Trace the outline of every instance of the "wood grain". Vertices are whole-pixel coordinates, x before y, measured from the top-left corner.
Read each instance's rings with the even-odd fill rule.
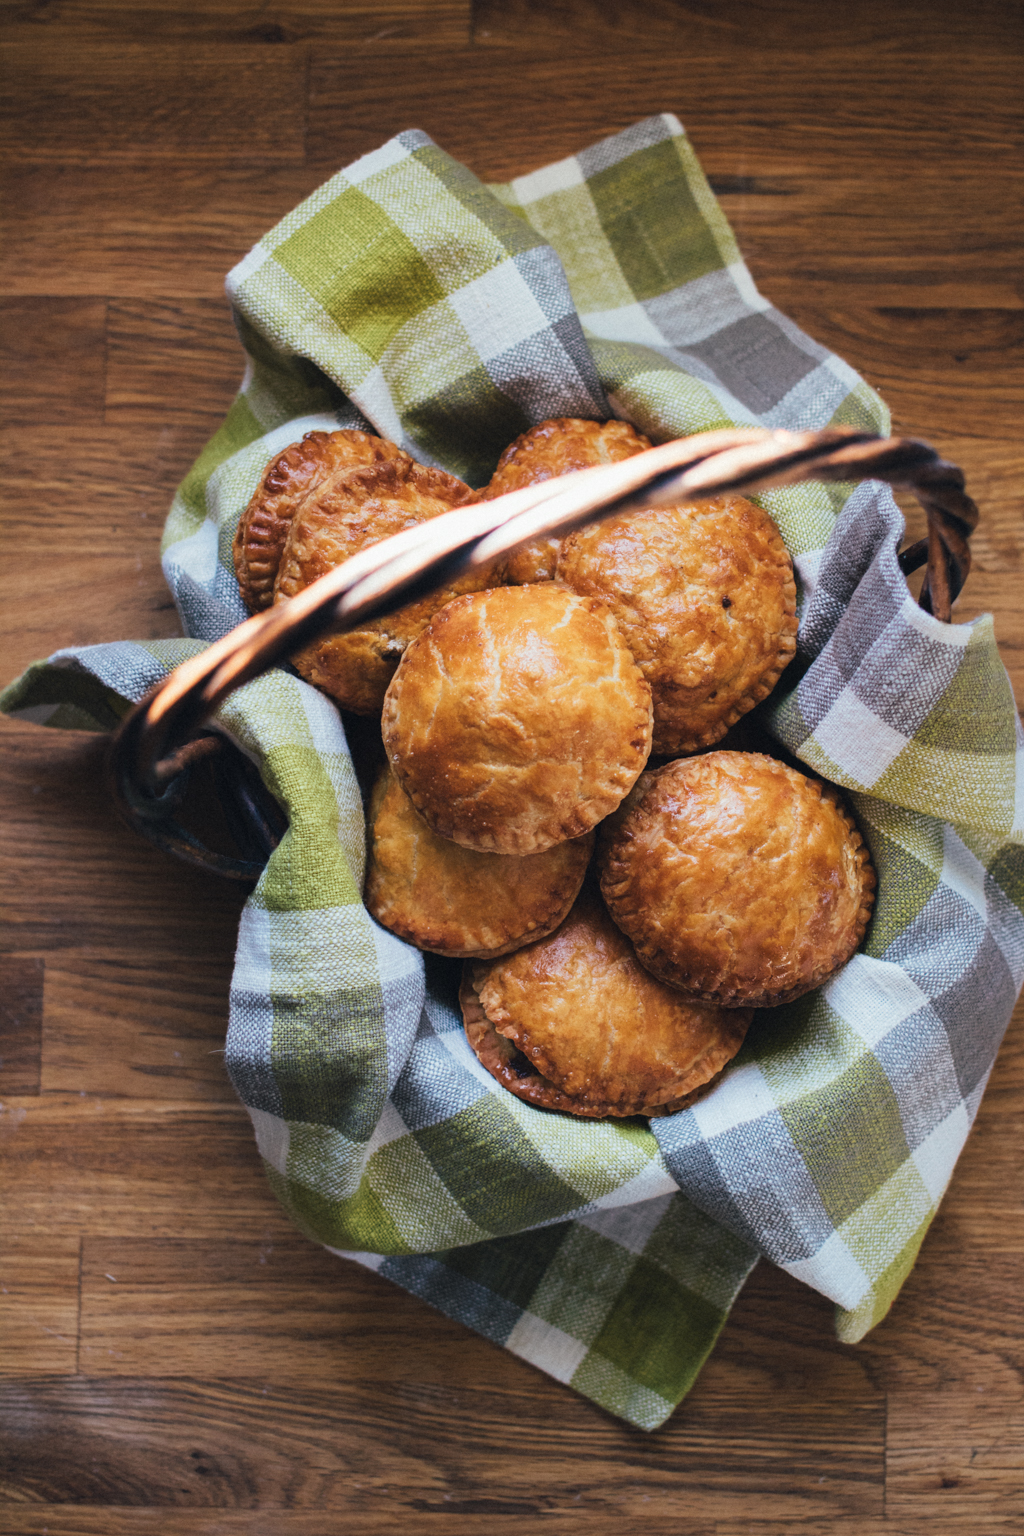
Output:
[[[159,853],[117,820],[104,780],[105,739],[85,733],[48,731],[3,719],[4,751],[0,760],[0,789],[7,813],[4,839],[0,851],[0,907],[3,948],[12,953],[48,953],[55,950],[88,948],[116,956],[128,948],[163,963],[169,983],[197,956],[230,956],[244,895],[226,882],[215,882]],[[117,561],[103,581],[108,598],[119,574]],[[124,638],[111,628],[90,638]]]
[[[0,1094],[33,1094],[39,1092],[41,1071],[44,965],[42,960],[0,955]]]
[[[342,1261],[296,1234],[286,1237],[276,1233],[262,1238],[88,1238],[83,1245],[81,1301],[81,1366],[90,1376],[206,1376],[212,1356],[228,1366],[232,1377],[307,1389],[332,1389],[343,1383],[402,1380],[412,1372],[418,1382],[482,1388],[491,1384],[496,1346],[441,1316],[425,1334],[422,1304],[371,1272]]]
[[[1008,1529],[1018,1529],[1024,1518],[1024,1496],[1020,1484],[1020,1470],[1024,1460],[1024,1407],[1018,1402],[1009,1416],[1001,1403],[966,1404],[960,1392],[950,1391],[937,1399],[933,1394],[920,1401],[908,1393],[888,1422],[889,1465],[887,1506],[896,1518],[903,1514],[930,1519],[937,1527],[949,1520],[951,1510],[973,1530],[982,1522],[1005,1521]],[[937,1466],[934,1451],[936,1436],[946,1448]]]
[[[817,311],[808,304],[797,304],[791,317],[813,336],[824,337],[889,401],[898,402],[893,411],[895,429],[922,436],[924,422],[934,434],[956,434],[969,419],[976,432],[995,439],[1012,438],[1024,391],[1024,309],[866,307],[841,314]]]
[[[852,133],[847,139],[842,172],[833,176],[783,174],[779,165],[764,175],[716,173],[703,146],[702,159],[758,282],[772,282],[772,298],[786,310],[795,301],[843,300],[874,305],[959,308],[1022,308],[1024,295],[1017,252],[1020,231],[1019,174],[1013,165],[980,177],[941,167],[928,173],[908,155],[898,131],[883,149],[870,152]],[[9,222],[0,256],[0,280],[7,292],[152,296],[161,300],[217,294],[226,272],[273,223],[346,162],[341,147],[329,147],[299,167],[185,159],[161,167],[158,179],[146,159],[71,167],[58,163],[9,161],[0,171],[5,203],[24,211],[18,222]],[[396,131],[414,124],[413,115],[398,118],[408,99],[403,93],[388,126],[373,113],[364,124],[345,127],[354,154],[375,147],[387,126]],[[589,140],[559,116],[547,121],[551,157],[565,155]],[[524,165],[486,161],[474,143],[468,161],[483,178],[519,174]],[[342,98],[330,106],[340,122],[355,109]],[[704,115],[687,113],[691,132],[704,136]],[[460,96],[472,85],[472,69],[459,80]],[[631,89],[624,102],[627,113],[637,110]]]
[[[107,1238],[199,1237],[216,1242],[226,1238],[271,1240],[295,1233],[290,1221],[268,1190],[245,1111],[236,1102],[222,1105],[135,1098],[104,1098],[81,1092],[6,1099],[0,1122],[0,1155],[3,1163],[5,1196],[0,1228],[11,1233],[102,1234]]]
[[[898,8],[873,0],[852,0],[844,6],[840,26],[813,26],[814,14],[802,0],[649,0],[618,0],[614,7],[597,0],[475,0],[473,39],[482,46],[535,47],[542,43],[553,48],[570,40],[574,50],[604,53],[620,47],[663,41],[695,47],[729,46],[737,52],[753,46],[759,54],[778,51],[808,53],[840,42],[855,54],[931,52],[947,58],[954,49],[1012,46],[1020,43],[1021,17],[999,0],[983,0],[969,9],[927,0],[902,0]]]
[[[62,426],[58,437],[52,427],[39,424],[38,414],[27,427],[0,429],[0,516],[3,522],[7,559],[30,563],[40,523],[58,547],[72,580],[78,559],[117,552],[141,558],[150,571],[158,564],[159,535],[176,484],[209,435],[209,417],[202,413],[186,424],[162,418],[154,430],[141,433],[131,426]],[[234,387],[225,370],[219,389],[229,400]]]
[[[91,1536],[207,1536],[323,1536],[323,1517],[318,1513],[293,1509],[274,1510],[269,1513],[190,1509],[184,1511],[126,1508],[91,1510],[82,1506],[19,1506],[7,1526],[12,1536]],[[790,1522],[734,1520],[695,1523],[684,1514],[673,1520],[673,1532],[681,1536],[791,1536],[797,1528],[800,1536],[834,1536],[835,1526],[830,1521]],[[504,1517],[487,1511],[485,1500],[465,1501],[442,1504],[436,1513],[454,1515],[466,1536],[486,1536],[522,1530],[522,1515]],[[843,1520],[843,1536],[934,1536],[935,1526],[931,1520]],[[592,1515],[578,1516],[558,1511],[558,1528],[572,1536],[612,1536],[622,1529],[620,1521],[596,1521]],[[346,1536],[380,1536],[395,1529],[395,1514],[389,1511],[380,1517],[346,1518]],[[1012,1525],[987,1521],[973,1526],[970,1536],[1008,1536]],[[437,1522],[408,1525],[409,1511],[402,1511],[403,1529],[417,1530],[437,1529]],[[516,1499],[502,1501],[507,1509],[516,1507]],[[477,1516],[475,1524],[466,1518],[470,1511]]]
[[[44,1093],[84,1093],[101,1097],[137,1097],[235,1104],[235,1095],[224,1067],[224,1021],[227,1011],[231,961],[230,946],[220,954],[195,954],[171,974],[165,957],[130,949],[118,954],[106,946],[102,954],[65,948],[48,959]]]
[[[177,1381],[126,1376],[11,1383],[0,1395],[6,1425],[23,1418],[40,1427],[36,1445],[24,1442],[15,1471],[24,1498],[45,1477],[45,1496],[55,1502],[202,1504],[267,1508],[294,1503],[344,1509],[350,1519],[385,1514],[424,1531],[432,1514],[586,1516],[598,1530],[610,1530],[625,1505],[654,1520],[674,1519],[712,1499],[722,1516],[767,1515],[780,1521],[881,1513],[884,1400],[852,1363],[831,1373],[836,1390],[830,1405],[814,1408],[800,1376],[777,1355],[777,1370],[746,1372],[738,1364],[695,1394],[665,1432],[652,1437],[612,1419],[518,1363],[477,1339],[475,1348],[493,1359],[491,1382],[458,1379],[437,1380],[412,1341],[396,1372],[286,1386],[257,1372],[247,1380]],[[506,1432],[510,1412],[529,1452],[529,1479],[493,1478],[494,1443]],[[45,1424],[56,1416],[68,1427],[62,1463],[46,1465]],[[193,1449],[202,1449],[220,1481],[177,1478]],[[722,1450],[739,1435],[747,1447],[742,1467]],[[93,1468],[97,1461],[113,1484],[97,1498]],[[813,1352],[802,1355],[805,1374]]]
[[[341,164],[392,134],[414,126],[423,129],[486,179],[505,179],[582,148],[654,111],[675,111],[682,117],[708,175],[825,177],[858,166],[940,175],[952,162],[961,176],[1018,173],[1021,135],[1017,62],[1009,55],[943,57],[881,55],[858,60],[859,88],[851,90],[851,55],[841,48],[775,56],[766,70],[758,51],[676,52],[668,45],[575,56],[568,71],[561,50],[516,52],[514,59],[514,134],[500,106],[508,91],[510,60],[500,50],[457,50],[446,56],[446,90],[438,92],[429,59],[409,52],[403,63],[401,92],[388,91],[393,64],[385,58],[363,60],[326,48],[310,60],[307,150],[311,158]],[[896,116],[878,112],[879,100],[897,106]]]
[[[127,299],[110,306],[105,421],[111,425],[140,425],[147,422],[205,426],[208,434],[217,428],[241,382],[244,359],[231,319],[227,299],[200,299],[162,303]]]
[[[470,41],[471,0],[386,0],[382,3],[347,0],[341,7],[333,0],[282,0],[256,5],[237,0],[204,0],[191,4],[135,4],[133,0],[67,0],[58,5],[38,0],[13,7],[7,34],[12,40],[68,47],[99,41],[151,43],[181,41],[279,48],[286,45],[332,42],[372,49],[415,42],[431,48],[450,48]]]
[[[0,140],[13,158],[67,161],[148,157],[155,160],[211,157],[300,162],[304,152],[304,59],[300,51],[193,43],[71,43],[54,49],[46,39],[9,43],[5,51],[5,87],[0,103]],[[272,113],[260,109],[269,98],[275,103]]]
[[[1014,253],[1020,231],[1019,180],[1014,167],[981,179],[944,170],[929,171],[909,157],[898,131],[881,151],[868,158],[856,137],[851,136],[842,170],[833,177],[711,175],[712,185],[728,215],[746,259],[756,276],[770,276],[778,305],[787,310],[794,301],[813,304],[825,294],[833,303],[839,291],[851,305],[927,308],[1022,308],[1024,289]]]
[[[170,861],[118,824],[103,784],[103,739],[0,720],[0,996],[15,1027],[0,1076],[0,1529],[12,1536],[369,1536],[453,1530],[487,1536],[548,1520],[569,1536],[605,1536],[656,1525],[680,1536],[1014,1535],[1024,1526],[1021,1287],[1024,1236],[1024,1007],[1019,1006],[945,1201],[893,1312],[855,1349],[836,1342],[830,1304],[768,1264],[756,1269],[692,1393],[662,1432],[636,1432],[377,1277],[306,1242],[273,1198],[221,1057],[239,892]],[[178,634],[177,618],[159,570],[159,532],[172,492],[234,395],[242,365],[223,294],[223,275],[275,221],[350,159],[417,125],[487,180],[519,175],[663,109],[682,117],[763,294],[879,386],[900,429],[923,436],[964,467],[983,514],[958,621],[990,610],[1019,697],[1024,697],[1021,200],[1021,11],[1000,1],[852,0],[834,17],[801,0],[334,0],[17,0],[4,11],[4,239],[0,246],[0,492],[2,684],[57,646]]]
[[[51,426],[99,424],[103,419],[105,390],[107,303],[103,300],[32,295],[10,296],[0,300],[0,366],[2,370],[0,405],[5,425],[35,425],[45,412]]]
[[[79,1276],[81,1243],[78,1235],[25,1232],[6,1235],[0,1247],[0,1330],[3,1376],[74,1373],[77,1368],[79,1323]]]
[[[158,176],[142,154],[113,164],[7,160],[0,172],[0,186],[6,206],[22,209],[22,218],[10,222],[0,257],[0,279],[6,292],[82,296],[115,294],[123,298],[210,299],[222,293],[224,275],[274,223],[341,165],[282,165],[255,158],[237,163],[223,156],[209,160],[183,156],[161,164]]]

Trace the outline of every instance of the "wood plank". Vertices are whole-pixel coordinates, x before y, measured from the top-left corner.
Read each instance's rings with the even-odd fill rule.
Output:
[[[186,966],[129,949],[119,954],[106,945],[103,953],[62,950],[48,959],[43,1092],[85,1093],[91,1095],[236,1104],[236,1097],[223,1061],[233,949],[230,944],[220,953],[195,953]]]
[[[268,1511],[210,1509],[193,1506],[182,1509],[98,1505],[94,1507],[20,1503],[4,1507],[5,1536],[324,1536],[324,1516],[319,1510],[306,1508],[273,1508]],[[514,1490],[488,1499],[455,1499],[439,1505],[416,1499],[389,1501],[383,1509],[371,1513],[353,1512],[350,1503],[342,1503],[345,1536],[391,1536],[399,1525],[404,1536],[425,1536],[438,1530],[438,1514],[458,1517],[456,1529],[468,1536],[520,1536],[524,1513],[536,1514],[536,1503],[527,1506]],[[592,1514],[580,1516],[558,1510],[558,1530],[569,1536],[618,1536],[622,1528],[615,1515],[595,1519]],[[705,1523],[693,1524],[682,1514],[673,1525],[673,1536],[715,1536],[714,1527]],[[852,1536],[864,1536],[859,1527],[853,1527]],[[881,1527],[875,1527],[870,1536],[881,1536]]]
[[[0,1221],[7,1232],[67,1235],[89,1232],[112,1237],[190,1236],[219,1241],[227,1238],[271,1240],[294,1237],[294,1227],[268,1189],[247,1114],[240,1104],[177,1104],[163,1100],[96,1098],[82,1094],[7,1099],[0,1121],[0,1147],[5,1195]]]
[[[304,1508],[273,1508],[266,1512],[189,1507],[182,1509],[98,1505],[91,1507],[47,1504],[39,1505],[16,1504],[4,1508],[5,1536],[324,1536],[324,1516],[319,1510]],[[452,1498],[441,1505],[413,1498],[402,1503],[396,1498],[375,1512],[353,1511],[349,1503],[338,1504],[344,1512],[344,1536],[391,1536],[399,1525],[404,1536],[423,1536],[438,1529],[438,1515],[457,1517],[455,1529],[469,1536],[520,1536],[524,1514],[537,1514],[537,1503],[528,1505],[516,1492],[521,1473],[512,1490],[488,1499]],[[581,1516],[558,1510],[558,1530],[568,1536],[618,1536],[622,1527],[613,1514],[596,1520],[592,1514]],[[714,1526],[704,1523],[692,1524],[685,1514],[673,1522],[673,1536],[715,1536]],[[881,1536],[881,1528],[875,1527],[870,1536]],[[851,1536],[865,1536],[857,1526]]]
[[[104,41],[145,43],[175,41],[241,45],[265,44],[273,46],[326,41],[373,48],[414,43],[432,48],[460,46],[470,40],[471,0],[387,0],[383,3],[349,0],[341,7],[333,0],[280,0],[256,6],[243,0],[205,0],[201,5],[149,4],[137,5],[128,0],[67,0],[57,9],[49,7],[45,4],[21,7],[5,22],[3,33],[9,41],[36,41],[43,36],[52,46]]]
[[[46,424],[53,427],[71,424],[92,425],[102,422],[105,384],[106,304],[103,300],[23,295],[0,300],[0,409],[6,426]]]
[[[240,386],[246,359],[233,325],[229,303],[225,298],[164,302],[119,300],[109,305],[107,385],[105,419],[110,425],[189,425],[205,423],[209,432],[215,431]]]
[[[113,164],[9,163],[0,172],[0,189],[5,205],[21,209],[21,218],[9,220],[0,257],[0,288],[7,292],[150,297],[166,302],[176,298],[220,296],[225,275],[273,224],[340,166],[280,166],[255,156],[238,164],[223,156],[205,161],[189,157],[161,164],[158,177],[143,156]]]
[[[39,959],[6,955],[0,957],[0,1094],[24,1095],[39,1093],[42,1043],[44,963]]]
[[[711,180],[758,282],[783,310],[800,301],[822,308],[835,301],[839,282],[850,305],[958,308],[1020,308],[1024,301],[1017,252],[1017,179],[1011,172],[1001,177],[956,174],[948,165],[908,172],[906,161],[894,152],[876,156],[856,175],[856,142],[850,141],[844,174],[825,177],[739,174],[746,161],[737,150],[722,161]],[[162,299],[220,295],[223,277],[264,232],[350,158],[332,146],[327,156],[295,166],[188,160],[163,166],[158,180],[146,161],[69,166],[44,162],[8,164],[0,173],[4,203],[21,211],[20,219],[9,220],[0,261],[0,287],[6,292],[151,296]],[[369,120],[352,153],[371,149],[407,121]],[[464,159],[481,176],[489,172],[473,143],[463,143]],[[552,145],[552,158],[580,145],[567,141]],[[531,168],[525,159],[507,174]]]
[[[386,59],[353,59],[326,47],[310,59],[307,151],[311,159],[342,164],[405,128],[420,127],[485,179],[506,179],[570,154],[659,110],[678,112],[688,129],[706,173],[799,177],[868,174],[946,171],[954,163],[960,176],[1016,174],[1019,167],[1019,62],[1012,56],[958,56],[955,71],[944,58],[882,55],[858,61],[858,89],[850,90],[850,56],[843,48],[815,54],[813,72],[801,55],[781,55],[767,71],[755,46],[735,53],[623,48],[613,55],[576,56],[569,72],[560,53],[517,52],[513,72],[502,49],[455,50],[445,57],[445,91],[437,91],[436,65],[411,51],[404,60],[400,85]]]
[[[1021,1411],[1020,1368],[1023,1326],[1019,1305],[1022,1248],[1018,1242],[1016,1253],[973,1252],[963,1248],[955,1264],[955,1279],[948,1277],[950,1254],[927,1251],[925,1262],[911,1272],[892,1315],[855,1347],[864,1368],[876,1376],[891,1398],[941,1399],[950,1394],[961,1399],[965,1423],[974,1411],[999,1411],[1010,1417]]]
[[[115,546],[68,562],[58,557],[48,562],[40,560],[37,548],[20,549],[5,571],[4,627],[11,638],[4,655],[5,682],[18,675],[33,661],[62,648],[129,639],[143,640],[181,635],[175,607],[157,562]]]
[[[1006,198],[994,194],[1001,178],[961,177],[952,163],[930,172],[910,167],[897,154],[885,153],[862,165],[852,141],[842,173],[827,178],[712,174],[711,183],[734,229],[741,248],[757,279],[770,272],[773,300],[786,312],[794,302],[825,307],[836,302],[838,284],[851,307],[982,308],[1022,308],[1024,296],[1016,254],[1020,224],[1016,176],[1005,177]]]
[[[209,417],[201,414],[190,423],[167,423],[143,432],[134,426],[65,427],[57,435],[51,428],[37,424],[16,429],[0,429],[0,519],[10,562],[30,551],[41,527],[46,529],[51,551],[68,563],[116,550],[142,559],[151,569],[158,564],[160,532],[177,484],[212,432]]]
[[[843,357],[875,387],[891,407],[895,430],[922,436],[925,422],[930,432],[1010,439],[1015,435],[1024,384],[1024,311],[997,309],[946,310],[931,308],[866,308],[820,311],[803,303],[790,307],[790,317],[807,332]]]
[[[0,1248],[0,1376],[74,1373],[77,1369],[80,1239],[75,1234],[53,1235],[43,1232],[7,1235]]]
[[[243,1240],[90,1237],[84,1240],[80,1370],[90,1376],[229,1378],[309,1389],[373,1379],[392,1384],[408,1380],[482,1388],[494,1381],[496,1346],[464,1327],[429,1311],[425,1304],[379,1276],[295,1234]]]
[[[938,1292],[928,1285],[926,1273],[917,1270],[909,1277],[899,1308],[899,1350],[888,1350],[881,1370],[888,1392],[886,1509],[893,1518],[928,1518],[941,1530],[951,1518],[972,1531],[1001,1523],[1014,1530],[1024,1514],[1024,1486],[1019,1475],[1024,1464],[1024,1412],[1020,1384],[1023,1322],[1020,1308],[1021,1244],[1014,1255],[975,1254],[965,1247],[943,1257],[956,1278]],[[867,1338],[861,1348],[875,1359],[887,1345],[888,1323]]]
[[[346,1529],[372,1529],[385,1514],[411,1532],[437,1528],[439,1516],[557,1516],[560,1529],[610,1532],[635,1519],[666,1521],[685,1534],[708,1527],[701,1513],[711,1505],[720,1517],[802,1520],[881,1514],[882,1414],[858,1415],[840,1405],[813,1413],[805,1395],[793,1388],[776,1402],[727,1401],[683,1411],[655,1436],[632,1429],[496,1350],[492,1387],[370,1380],[300,1390],[271,1383],[75,1379],[12,1384],[3,1392],[4,1420],[30,1425],[8,1477],[8,1498],[82,1503],[222,1506],[270,1511],[285,1505],[346,1510]],[[856,1437],[828,1454],[837,1420]],[[738,1433],[745,1448],[742,1460],[724,1449]],[[523,1445],[529,1446],[529,1476],[523,1476]],[[508,1446],[509,1423],[515,1424],[515,1446]],[[61,1456],[52,1451],[58,1424]]]
[[[323,1514],[309,1509],[276,1509],[264,1517],[258,1512],[192,1508],[183,1510],[121,1506],[46,1505],[11,1505],[5,1515],[7,1536],[323,1536]],[[835,1526],[831,1521],[792,1522],[733,1520],[694,1524],[683,1514],[673,1520],[673,1536],[795,1536],[834,1536]],[[935,1536],[935,1524],[930,1520],[880,1518],[843,1520],[843,1536]],[[559,1530],[570,1536],[619,1536],[622,1526],[614,1515],[596,1522],[593,1517],[559,1513]],[[457,1510],[460,1529],[470,1536],[521,1530],[523,1517],[477,1512],[478,1524],[468,1525],[465,1508]],[[395,1514],[389,1510],[380,1515],[346,1517],[346,1536],[389,1536],[395,1528]],[[437,1529],[436,1516],[415,1512],[401,1515],[402,1530],[412,1536]],[[971,1526],[971,1536],[1009,1536],[1017,1523],[987,1521]]]
[[[696,47],[730,46],[739,50],[755,41],[761,51],[796,50],[806,57],[834,42],[832,29],[818,27],[801,0],[701,0],[700,4],[679,5],[676,0],[618,0],[613,8],[599,0],[474,0],[474,41],[482,46],[528,48],[546,45],[553,50],[570,42],[573,52],[603,51],[660,41]],[[1019,17],[998,0],[984,0],[970,11],[938,0],[903,0],[897,8],[878,0],[854,0],[843,9],[842,36],[850,50],[870,56],[880,51],[905,52],[908,46],[949,56],[950,51],[984,47],[1012,47],[1020,42]]]
[[[1002,1520],[1006,1530],[1020,1530],[1024,1524],[1024,1485],[1020,1476],[1024,1463],[1024,1407],[1019,1395],[1012,1405],[987,1400],[988,1387],[982,1382],[971,1391],[950,1383],[940,1393],[903,1393],[891,1403],[887,1427],[888,1464],[887,1509],[897,1518],[911,1516],[932,1521],[932,1529],[944,1529],[951,1518],[971,1531]],[[1020,1274],[1016,1276],[1018,1302]]]
[[[0,847],[0,948],[10,952],[41,954],[66,949],[92,949],[117,955],[131,949],[165,966],[171,985],[176,972],[186,972],[196,956],[221,957],[232,955],[244,894],[230,882],[214,879],[165,855],[118,821],[104,778],[105,737],[87,733],[56,731],[0,718],[0,796],[6,813],[4,838]]]
[[[794,1536],[794,1529],[798,1530],[799,1536],[835,1536],[836,1526],[830,1521],[801,1523],[798,1528],[773,1521],[756,1520],[739,1524],[729,1520],[715,1522],[714,1536]],[[913,1515],[892,1518],[888,1513],[876,1520],[855,1520],[843,1522],[843,1536],[935,1536],[936,1526],[931,1519],[918,1519]],[[1010,1536],[1011,1526],[1002,1520],[986,1520],[970,1527],[970,1536]]]
[[[108,159],[242,158],[246,160],[301,162],[304,154],[303,121],[305,62],[302,50],[194,43],[79,43],[73,40],[54,48],[45,38],[9,44],[6,50],[4,94],[0,106],[0,139],[9,158],[69,161]],[[272,112],[261,109],[267,100],[274,102]]]

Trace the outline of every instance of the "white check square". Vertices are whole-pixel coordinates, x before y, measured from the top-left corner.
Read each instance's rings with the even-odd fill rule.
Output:
[[[877,782],[908,744],[907,738],[875,715],[850,689],[846,688],[814,731],[813,738],[818,747],[855,783],[867,789]]]
[[[514,262],[509,259],[452,293],[447,301],[466,329],[475,350],[484,364],[547,328],[548,321]]]

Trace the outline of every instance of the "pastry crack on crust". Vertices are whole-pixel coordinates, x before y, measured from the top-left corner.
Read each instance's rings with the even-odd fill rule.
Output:
[[[413,461],[394,444],[364,431],[348,429],[330,433],[318,431],[308,432],[299,443],[290,445],[273,459],[266,468],[257,489],[240,518],[233,545],[234,565],[242,595],[251,612],[259,612],[272,605],[275,581],[292,521],[304,501],[337,472],[353,467],[390,461]]]
[[[771,691],[796,651],[796,586],[789,554],[768,514],[741,496],[725,496],[613,517],[560,538],[539,539],[379,621],[317,640],[295,653],[295,668],[347,710],[381,719],[381,764],[368,804],[365,904],[375,920],[411,945],[465,961],[461,1000],[468,1040],[483,1066],[505,1089],[538,1108],[593,1118],[672,1114],[709,1092],[741,1046],[755,1008],[781,1004],[826,981],[862,941],[871,915],[875,878],[862,838],[838,791],[758,751],[706,751]],[[475,499],[467,485],[368,432],[311,432],[272,459],[239,523],[233,554],[242,595],[252,612],[283,602],[367,545]],[[630,457],[651,445],[625,422],[558,418],[525,431],[505,452],[480,500],[569,472]]]
[[[740,1048],[753,1010],[728,1010],[691,1002],[657,981],[638,964],[625,937],[611,921],[595,891],[585,887],[569,915],[554,933],[498,961],[467,963],[461,996],[469,1041],[482,1063],[518,1096],[542,1108],[557,1109],[592,1118],[672,1113],[708,1086]]]
[[[550,584],[495,589],[462,597],[447,605],[408,649],[386,694],[382,735],[391,766],[426,822],[440,835],[476,850],[525,855],[587,832],[616,807],[644,768],[651,744],[650,693],[605,604]]]
[[[731,1006],[775,1006],[821,985],[850,957],[864,938],[873,905],[875,877],[864,841],[838,791],[759,753],[715,752],[691,759],[679,759],[648,775],[641,792],[606,836],[599,857],[601,888],[611,913],[651,973],[690,996]]]
[[[735,722],[767,696],[796,652],[796,584],[789,554],[769,516],[743,497],[729,496],[623,515],[577,530],[565,539],[555,565],[555,578],[579,593],[595,595],[608,603],[637,662],[652,688],[654,713],[654,751],[662,756],[695,751],[717,742]]]
[[[274,586],[274,603],[282,602],[369,545],[465,504],[473,496],[468,486],[443,470],[423,467],[405,455],[343,468],[314,488],[295,511],[287,533]],[[410,641],[423,631],[433,614],[458,594],[483,588],[489,579],[486,570],[462,575],[435,592],[392,613],[342,634],[323,636],[295,653],[291,660],[301,675],[328,693],[344,707],[361,714],[378,714],[397,664]]]
[[[565,918],[580,888],[593,848],[593,833],[524,858],[471,851],[433,833],[423,820],[386,763],[378,776],[371,799],[368,820],[368,862],[364,896],[369,911],[383,925],[420,948],[456,957],[500,955],[554,929]]]

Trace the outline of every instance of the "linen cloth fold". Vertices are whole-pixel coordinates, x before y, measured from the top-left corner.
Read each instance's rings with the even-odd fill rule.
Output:
[[[915,607],[895,560],[903,521],[887,487],[791,486],[760,495],[795,559],[801,620],[798,658],[758,716],[788,751],[847,791],[879,873],[878,904],[864,949],[820,992],[758,1015],[745,1046],[717,1088],[693,1108],[655,1122],[582,1122],[533,1108],[505,1092],[480,1067],[465,1040],[456,1005],[457,966],[416,952],[376,926],[360,903],[365,827],[342,720],[331,703],[286,670],[276,669],[233,695],[214,722],[257,762],[290,825],[242,913],[226,1057],[274,1189],[303,1231],[333,1250],[366,1264],[632,1423],[651,1429],[664,1421],[696,1377],[748,1272],[762,1254],[836,1301],[839,1336],[854,1342],[886,1312],[912,1264],[971,1124],[1024,973],[1024,807],[1021,732],[989,619],[945,626]],[[164,566],[188,639],[65,650],[30,669],[0,700],[5,711],[55,726],[106,729],[172,666],[246,617],[230,561],[235,525],[270,456],[311,429],[370,425],[418,458],[482,485],[512,437],[550,415],[622,416],[658,440],[725,425],[889,427],[884,404],[847,365],[811,340],[759,295],[680,124],[668,115],[651,118],[579,154],[503,186],[486,187],[421,133],[404,133],[332,178],[263,238],[227,279],[248,366],[235,403],[177,492],[164,533]]]

